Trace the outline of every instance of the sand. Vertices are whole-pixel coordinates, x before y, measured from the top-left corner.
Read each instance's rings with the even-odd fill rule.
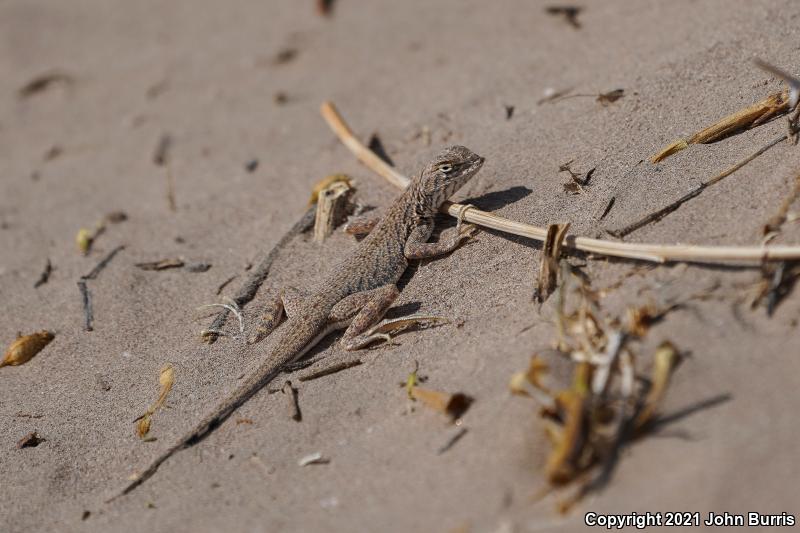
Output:
[[[758,56],[793,72],[800,7],[793,1],[588,1],[578,29],[544,13],[544,2],[404,1],[339,0],[330,19],[317,15],[312,2],[108,1],[0,1],[0,346],[8,346],[19,332],[52,329],[57,338],[27,365],[0,369],[0,522],[2,531],[580,531],[585,513],[662,511],[798,512],[797,397],[800,298],[795,290],[770,317],[745,299],[760,277],[759,270],[670,264],[643,270],[641,263],[589,258],[585,270],[597,288],[624,281],[604,302],[609,313],[622,314],[626,307],[711,292],[658,323],[637,347],[644,370],[655,346],[667,338],[691,355],[676,373],[662,409],[666,415],[692,410],[656,434],[626,448],[610,485],[561,517],[552,496],[534,503],[548,449],[533,403],[508,394],[508,380],[536,352],[546,353],[554,338],[552,301],[540,309],[530,300],[538,271],[540,244],[486,230],[462,250],[418,268],[397,302],[464,323],[405,333],[395,346],[365,351],[362,366],[298,385],[303,421],[291,421],[285,396],[262,391],[205,441],[165,463],[154,478],[124,500],[103,504],[134,473],[193,424],[267,354],[268,341],[251,350],[234,338],[203,346],[195,307],[218,300],[217,286],[236,275],[222,295],[234,294],[249,264],[274,244],[302,213],[312,184],[330,173],[345,172],[357,180],[360,200],[379,207],[397,192],[358,163],[325,126],[317,111],[323,99],[333,100],[364,141],[376,132],[396,166],[410,176],[444,144],[462,143],[488,159],[481,173],[456,198],[506,217],[539,225],[569,221],[576,233],[597,237],[664,205],[784,131],[783,119],[708,146],[694,146],[656,166],[643,161],[663,146],[779,89],[782,84],[748,62]],[[783,143],[668,217],[627,237],[634,242],[754,245],[800,169],[800,151]],[[248,326],[265,298],[283,285],[301,285],[351,250],[353,239],[339,232],[320,247],[301,237],[284,250],[255,302],[245,309]],[[417,360],[430,388],[465,392],[476,399],[462,421],[470,431],[445,454],[436,452],[458,430],[441,414],[419,407],[410,413],[402,383]],[[158,396],[158,371],[167,362],[175,367],[175,385],[151,429],[155,442],[141,442],[132,421]],[[117,245],[127,246],[89,286],[94,299],[94,332],[85,332],[76,281]],[[85,258],[75,249],[75,234],[114,210],[126,211],[129,220],[108,227]],[[134,263],[179,256],[213,265],[206,273],[141,271]],[[606,107],[587,96],[537,106],[548,88],[592,95],[622,87],[625,97]],[[572,159],[575,170],[597,169],[580,195],[565,194],[559,165]],[[153,151],[163,133],[174,138],[169,154],[176,209],[168,208],[166,168],[153,163]],[[22,99],[17,89],[48,71],[70,78]],[[46,441],[34,448],[16,449],[17,440],[35,429]],[[776,243],[800,243],[800,226],[788,222]],[[314,353],[335,359],[347,356],[330,340]],[[300,468],[298,459],[318,451],[331,461]],[[46,285],[32,288],[49,257],[55,269]],[[296,54],[282,64],[274,58],[288,48]],[[617,197],[613,209],[600,221],[610,197]]]

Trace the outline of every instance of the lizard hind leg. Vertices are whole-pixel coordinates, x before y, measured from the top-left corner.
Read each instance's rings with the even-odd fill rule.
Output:
[[[304,295],[298,289],[291,287],[286,287],[268,302],[258,320],[258,324],[248,340],[248,344],[256,344],[265,338],[273,332],[287,316],[292,316],[299,306]]]
[[[378,288],[353,294],[345,298],[335,305],[330,314],[330,319],[332,323],[350,322],[341,340],[342,346],[349,351],[361,349],[374,342],[379,341],[391,342],[391,338],[388,334],[370,332],[371,328],[379,323],[382,317],[400,293],[395,284],[388,284]]]

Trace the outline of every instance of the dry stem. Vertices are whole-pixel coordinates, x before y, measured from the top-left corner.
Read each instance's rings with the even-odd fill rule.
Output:
[[[670,261],[680,261],[698,263],[736,263],[741,264],[800,259],[800,246],[752,246],[746,247],[724,246],[671,245],[622,243],[569,235],[565,238],[564,245],[573,249],[602,255],[662,263]],[[324,102],[320,110],[328,124],[347,148],[366,166],[398,187],[405,188],[409,182],[407,178],[384,162],[357,139],[331,102]],[[510,220],[471,207],[464,215],[465,221],[499,231],[542,241],[546,238],[546,229]],[[442,211],[456,218],[463,206],[447,202],[441,207]]]

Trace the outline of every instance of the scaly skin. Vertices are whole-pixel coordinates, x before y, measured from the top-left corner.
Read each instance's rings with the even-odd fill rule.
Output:
[[[377,324],[398,294],[396,284],[408,265],[408,260],[434,257],[451,251],[472,234],[474,227],[459,220],[457,227],[444,232],[438,243],[427,243],[434,228],[434,217],[439,207],[481,168],[484,159],[462,146],[452,146],[443,150],[408,187],[389,209],[380,222],[358,246],[356,250],[307,292],[300,294],[283,291],[265,315],[251,342],[258,342],[278,326],[286,310],[289,316],[269,357],[232,394],[175,444],[160,455],[116,497],[129,493],[154,474],[159,466],[177,451],[192,446],[208,435],[237,409],[280,373],[285,366],[301,357],[323,337],[333,330],[347,328],[341,342],[347,350],[359,349],[373,342],[390,339],[388,335],[371,333],[369,328]]]

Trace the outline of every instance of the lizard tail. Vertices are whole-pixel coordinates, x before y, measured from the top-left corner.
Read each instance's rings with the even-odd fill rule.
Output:
[[[176,443],[162,453],[140,474],[119,493],[106,501],[108,503],[131,492],[155,474],[160,465],[177,452],[198,443],[212,432],[236,410],[279,374],[285,365],[300,357],[317,342],[320,336],[319,332],[325,330],[325,323],[310,324],[306,318],[302,327],[290,319],[284,326],[285,334],[276,342],[274,351],[245,382],[240,385],[230,396]]]

